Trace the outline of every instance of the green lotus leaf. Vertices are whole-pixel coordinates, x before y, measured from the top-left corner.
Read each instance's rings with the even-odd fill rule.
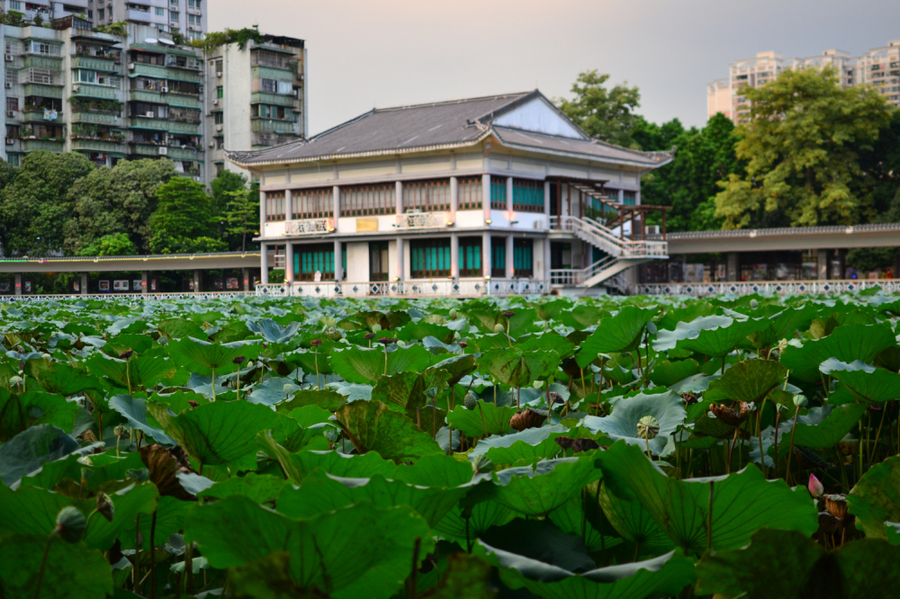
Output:
[[[730,323],[720,325],[712,328],[703,328],[697,331],[697,334],[677,341],[676,348],[685,350],[711,357],[723,357],[740,347],[749,345],[748,337],[766,325],[754,319],[742,320],[729,319]],[[718,318],[720,317],[705,317],[707,319]]]
[[[521,461],[532,464],[545,459],[551,459],[565,452],[554,440],[565,433],[554,434],[534,445],[524,440],[519,440],[511,445],[504,447],[492,447],[487,450],[486,455],[495,465],[510,465],[515,464],[519,465]]]
[[[850,513],[856,516],[857,523],[869,538],[887,539],[886,522],[900,522],[900,457],[891,457],[869,469],[851,490],[848,499]]]
[[[294,393],[291,398],[277,406],[277,411],[287,413],[299,408],[310,406],[317,406],[331,412],[335,412],[347,403],[347,399],[339,393],[331,389],[319,389],[315,390],[304,390]]]
[[[467,510],[461,507],[453,507],[434,527],[435,532],[446,538],[468,544],[468,543],[481,536],[491,528],[497,526],[502,526],[512,521],[517,515],[514,510],[493,501],[483,501],[476,504]]]
[[[601,486],[597,495],[599,504],[604,514],[616,531],[645,552],[654,553],[663,553],[672,550],[675,546],[673,542],[656,523],[650,514],[638,500],[632,501],[618,497],[610,492],[606,485],[600,482]]]
[[[581,536],[585,547],[590,553],[603,550],[613,547],[622,543],[622,538],[604,536],[587,521],[584,509],[584,500],[582,496],[574,495],[563,504],[550,513],[549,518],[559,529],[565,533]]]
[[[676,321],[674,330],[661,327],[652,345],[653,349],[658,352],[675,350],[680,341],[697,338],[702,330],[715,329],[729,326],[735,321],[731,317],[719,315],[702,315],[688,321],[684,320]],[[664,317],[663,322],[667,321]]]
[[[196,323],[182,318],[173,318],[160,321],[157,326],[158,331],[169,339],[184,339],[190,337],[198,339],[206,339],[207,336],[203,328]]]
[[[378,509],[367,502],[309,518],[291,518],[263,507],[244,497],[235,496],[198,507],[186,525],[185,540],[198,542],[202,553],[214,568],[238,568],[279,552],[290,554],[287,573],[292,581],[303,591],[316,590],[338,599],[349,598],[352,587],[376,573],[383,575],[385,570],[392,573],[390,584],[386,590],[391,594],[401,588],[408,571],[414,544],[420,540],[422,557],[432,550],[433,544],[427,523],[408,507]],[[385,596],[379,592],[367,596]]]
[[[610,316],[609,311],[599,306],[591,305],[579,302],[573,306],[568,310],[563,310],[559,315],[559,319],[567,326],[579,329],[598,325],[603,319]]]
[[[461,404],[456,406],[453,411],[448,414],[447,419],[450,427],[461,431],[469,437],[479,437],[488,435],[501,435],[511,431],[510,420],[517,412],[515,406],[506,406],[500,407],[479,399],[476,409],[468,409]]]
[[[532,351],[524,352],[517,348],[505,348],[485,351],[477,361],[481,372],[489,374],[499,381],[511,387],[521,387],[529,385],[536,380],[541,380],[556,372],[561,361],[559,355],[552,351]]]
[[[282,478],[269,475],[261,475],[251,472],[241,477],[233,477],[223,481],[214,483],[213,486],[199,493],[198,497],[222,499],[233,496],[241,496],[246,497],[257,503],[271,502],[278,498],[287,483]]]
[[[150,425],[147,419],[147,407],[144,399],[132,397],[127,395],[116,395],[110,399],[109,404],[111,408],[123,416],[132,428],[139,430],[157,442],[163,444],[174,445],[175,441],[171,438],[162,430]]]
[[[220,375],[238,370],[239,365],[234,363],[234,358],[241,357],[251,360],[256,358],[262,348],[260,343],[254,342],[212,343],[191,337],[171,342],[167,346],[171,358],[178,364],[192,372],[205,376],[213,374]]]
[[[191,512],[197,504],[193,502],[183,501],[171,496],[163,496],[159,498],[156,510],[155,537],[158,543],[183,530]],[[152,517],[144,517],[131,519],[120,533],[118,539],[123,549],[135,549],[136,539],[140,539],[142,549],[148,550],[150,546],[150,533],[153,522]],[[137,525],[140,524],[140,533],[138,536]]]
[[[547,440],[560,436],[569,434],[569,429],[562,425],[556,425],[546,426],[526,429],[520,432],[504,435],[493,435],[485,439],[479,440],[476,446],[469,454],[469,458],[472,459],[477,456],[488,452],[493,448],[508,448],[520,443],[524,443],[535,446],[539,445]]]
[[[847,363],[858,361],[870,364],[881,351],[897,345],[894,335],[889,328],[883,325],[852,325],[836,327],[830,335],[820,339],[807,341],[800,347],[788,346],[782,353],[780,360],[783,365],[791,371],[791,376],[807,382],[814,382],[820,380],[819,365],[831,358]]]
[[[578,365],[583,368],[595,360],[600,353],[605,354],[634,351],[640,345],[646,325],[658,312],[657,307],[641,308],[626,305],[616,315],[602,319],[596,329],[582,344],[581,348],[576,357]]]
[[[404,415],[392,411],[382,402],[373,400],[354,402],[346,405],[336,412],[337,420],[360,454],[375,450],[384,459],[398,460],[402,459],[413,460],[428,455],[442,453],[439,445],[429,434],[417,429],[416,424]]]
[[[764,399],[771,391],[785,382],[787,371],[780,363],[768,360],[751,359],[740,362],[728,368],[720,378],[711,382],[703,396],[705,400],[711,401],[715,403],[722,403],[729,400],[750,403],[755,403],[758,408]]]
[[[176,441],[190,455],[204,465],[222,465],[231,463],[255,450],[255,438],[258,432],[275,428],[279,422],[279,416],[268,407],[242,402],[217,402],[204,405],[176,416],[164,404],[147,404],[147,411],[163,428],[167,435]]]
[[[12,394],[0,387],[0,443],[8,441],[21,432],[34,425],[47,424],[55,426],[63,430],[70,431],[73,427],[78,414],[78,406],[59,395],[37,391],[32,391],[19,395]]]
[[[562,358],[568,357],[575,352],[576,347],[574,343],[568,339],[554,332],[545,332],[537,334],[530,335],[523,341],[516,344],[516,347],[524,352],[535,351],[554,351]]]
[[[794,434],[794,444],[798,446],[819,449],[830,449],[839,443],[850,430],[857,424],[868,407],[864,404],[845,404],[838,406],[828,405],[810,409],[806,415],[802,415],[797,418],[797,425]],[[779,439],[789,441],[793,426],[794,418],[782,422],[779,426]],[[779,454],[785,456],[789,450],[789,443],[779,444]]]
[[[799,532],[761,529],[753,535],[749,546],[739,550],[720,552],[703,558],[697,566],[697,593],[705,595],[714,593],[724,597],[746,597],[750,599],[762,599],[772,597],[837,597],[849,599],[868,599],[894,594],[889,589],[897,587],[900,577],[895,568],[884,567],[900,558],[900,547],[893,546],[882,540],[865,539],[848,543],[829,553]],[[778,564],[778,575],[772,575],[772,564]]]
[[[712,524],[712,548],[718,550],[736,548],[748,543],[752,534],[761,527],[799,531],[811,536],[818,528],[817,514],[805,488],[789,489],[783,480],[767,481],[756,467],[751,466],[731,475],[706,479],[678,480],[668,477],[642,453],[639,447],[616,442],[609,450],[595,454],[597,465],[602,469],[604,483],[615,496],[641,503],[662,530],[688,554],[703,554],[707,544],[708,511],[711,483],[713,491]]]
[[[43,424],[28,428],[0,446],[0,481],[9,486],[16,482],[24,476],[37,470],[42,464],[56,460],[81,449],[80,443],[60,429],[50,424]]]
[[[359,455],[352,455],[331,451],[317,451],[305,450],[292,455],[292,459],[300,475],[297,481],[301,481],[316,471],[320,471],[334,476],[348,478],[370,478],[377,475],[381,475],[385,478],[393,478],[398,467],[394,462],[384,459],[375,452],[371,452]]]
[[[861,361],[846,363],[834,358],[830,358],[822,363],[819,368],[821,372],[840,381],[852,395],[857,402],[869,404],[874,403],[882,403],[900,399],[900,374],[872,366]]]
[[[84,543],[74,544],[55,538],[48,544],[47,535],[28,535],[16,534],[4,537],[0,544],[0,588],[7,597],[35,597],[39,599],[54,599],[60,597],[75,599],[104,599],[113,593],[113,583],[109,564],[100,551],[89,550]],[[39,593],[37,593],[37,582],[41,576],[44,551],[48,545],[47,557]]]
[[[283,326],[271,319],[267,318],[256,321],[247,321],[247,328],[261,336],[270,343],[282,344],[288,342],[291,338],[295,336],[302,326],[302,322],[296,321],[290,322],[287,326]]]
[[[586,416],[579,423],[595,434],[601,432],[614,441],[621,439],[646,451],[648,446],[651,454],[658,455],[666,446],[669,438],[685,420],[686,414],[682,398],[668,390],[663,393],[649,394],[641,393],[629,398],[624,398],[617,401],[610,416],[604,417]],[[656,419],[658,430],[654,438],[644,439],[639,435],[638,426],[642,418],[649,417]]]
[[[137,517],[142,514],[150,516],[157,508],[159,494],[155,485],[149,482],[142,483],[111,481],[105,485],[101,486],[99,490],[106,492],[112,501],[115,508],[113,517],[111,521],[99,516],[91,518],[85,536],[85,541],[89,548],[108,551],[122,532],[133,527]],[[88,515],[92,512],[96,505],[96,500],[92,499],[79,502],[78,506],[82,512]]]
[[[451,378],[447,382],[451,387],[459,382],[464,377],[472,373],[476,367],[474,356],[466,354],[466,355],[455,356],[441,361],[428,368],[426,372],[433,370],[442,369],[449,373]]]
[[[417,408],[422,408],[437,396],[441,392],[445,389],[450,378],[450,373],[440,369],[429,369],[422,372],[401,372],[387,376],[383,376],[377,380],[372,392],[372,399],[381,401],[391,408],[404,413],[414,419]]]
[[[122,359],[106,357],[101,354],[95,354],[84,362],[92,374],[110,379],[120,386],[126,388],[130,386],[134,390],[154,388],[160,383],[170,386],[183,385],[188,379],[188,373],[173,361],[164,357],[142,356],[134,356],[127,361]]]
[[[669,387],[699,373],[699,365],[694,359],[685,359],[687,360],[668,361],[668,360],[657,363],[649,375],[650,380],[657,386]]]
[[[324,386],[324,375],[330,374],[334,372],[331,366],[331,352],[325,349],[326,344],[314,350],[298,349],[284,356],[285,363],[289,365],[292,370],[298,368],[309,374],[315,375],[318,373],[322,381],[318,386]]]
[[[47,358],[31,360],[26,360],[24,369],[27,374],[35,379],[44,390],[50,393],[57,393],[67,397],[90,389],[103,390],[103,386],[98,379],[82,370],[65,363],[53,361]]]
[[[414,345],[404,349],[399,349],[385,353],[383,349],[369,349],[354,347],[340,351],[336,351],[331,354],[331,366],[335,372],[348,382],[365,384],[374,382],[384,375],[390,375],[400,372],[421,372],[432,363],[432,354],[421,345]]]
[[[755,346],[763,348],[776,346],[783,339],[794,339],[799,331],[807,330],[817,314],[817,310],[815,306],[808,304],[796,309],[789,308],[779,311],[762,320],[764,326],[757,332],[750,336]]]
[[[562,458],[554,460],[544,460],[533,466],[506,469],[492,474],[496,483],[492,496],[493,500],[518,512],[532,516],[545,516],[558,507],[571,497],[579,493],[582,487],[600,478],[601,474],[593,465],[593,460],[588,458]]]
[[[695,579],[693,562],[674,551],[650,560],[595,569],[577,574],[556,566],[498,549],[478,540],[476,554],[482,555],[500,569],[501,580],[512,589],[525,588],[532,593],[541,597],[556,599],[641,599],[659,594],[665,596],[676,595],[683,587],[692,583]]]

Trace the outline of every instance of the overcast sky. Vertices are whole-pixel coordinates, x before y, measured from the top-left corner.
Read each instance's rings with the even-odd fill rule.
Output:
[[[652,121],[661,122],[677,117],[689,125],[702,125],[706,119],[706,83],[728,75],[728,63],[771,49],[787,56],[812,56],[834,47],[858,54],[900,38],[900,0],[544,0],[315,0],[208,0],[210,31],[258,24],[261,32],[303,38],[308,51],[309,134],[315,134],[374,108],[538,89],[551,98],[566,95],[579,72],[593,68],[611,75],[610,82],[638,85],[642,96],[640,112]]]

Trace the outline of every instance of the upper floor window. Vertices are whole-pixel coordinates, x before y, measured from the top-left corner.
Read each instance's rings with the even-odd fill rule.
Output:
[[[332,188],[318,188],[314,189],[297,190],[292,193],[292,218],[298,220],[324,218],[328,218],[333,216],[333,204],[334,194]]]
[[[544,210],[544,185],[542,181],[524,180],[515,179],[513,183],[513,209],[517,211],[542,213]]]
[[[266,201],[266,221],[281,221],[285,220],[285,191],[273,191],[265,193]]]
[[[507,190],[506,177],[491,176],[490,193],[490,197],[491,209],[503,210],[507,210]]]
[[[402,196],[403,206],[403,212],[418,211],[428,212],[435,211],[448,211],[450,207],[450,192],[449,179],[425,181],[415,181],[403,183]]]
[[[482,208],[483,197],[482,182],[482,178],[478,176],[476,177],[468,177],[458,179],[458,210],[477,210]]]
[[[342,216],[363,216],[396,213],[396,193],[394,184],[378,184],[376,185],[362,185],[342,187],[340,191],[340,212]]]

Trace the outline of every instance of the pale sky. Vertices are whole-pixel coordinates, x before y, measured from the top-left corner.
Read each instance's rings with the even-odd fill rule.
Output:
[[[659,123],[677,117],[688,125],[702,125],[706,119],[706,83],[727,76],[729,63],[771,49],[788,56],[816,56],[826,49],[839,48],[855,55],[900,39],[900,1],[896,0],[480,0],[314,0],[208,0],[210,31],[258,24],[261,32],[303,38],[308,51],[309,134],[313,135],[375,108],[538,89],[551,98],[567,94],[579,72],[594,69],[611,75],[610,83],[626,82],[639,87],[642,96],[640,113]]]

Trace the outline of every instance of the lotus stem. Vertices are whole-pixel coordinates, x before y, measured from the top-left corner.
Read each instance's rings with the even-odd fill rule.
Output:
[[[215,367],[211,367],[211,387],[212,401],[215,402],[216,400],[216,384]]]
[[[757,413],[757,432],[759,441],[760,457],[760,465],[764,480],[767,476],[765,462],[765,452],[763,446],[761,424],[761,415],[767,398],[764,398],[763,402]]]
[[[407,599],[415,599],[417,595],[417,587],[418,560],[421,544],[421,539],[417,538],[414,543],[414,547],[412,565],[412,569],[410,577],[410,582],[407,589]]]
[[[520,408],[520,402],[521,388],[519,387],[517,387],[517,410],[521,409]]]
[[[58,532],[59,528],[55,528],[50,534],[45,544],[42,560],[42,562],[35,588],[34,598],[39,599],[41,587],[47,563],[51,543]]]
[[[157,518],[157,510],[154,510],[151,518],[150,539],[150,599],[156,599],[156,565],[155,542],[155,529]]]
[[[709,484],[708,517],[707,526],[707,553],[711,552],[712,547],[713,527],[713,514],[714,492],[714,481],[710,481]]]
[[[478,406],[483,426],[484,434],[485,438],[487,438],[488,434],[486,427],[485,418],[484,419],[483,409],[481,405],[481,403],[477,403]]]
[[[795,413],[793,421],[789,451],[786,468],[786,482],[790,487],[791,481],[791,474],[790,469],[793,450],[795,432],[799,413],[800,406],[798,404],[795,408]]]
[[[580,374],[581,378],[582,390],[583,391],[582,396],[586,398],[587,394],[584,378],[584,369],[580,367]]]
[[[887,410],[887,406],[882,406],[882,417],[879,424],[876,434],[874,443],[869,458],[869,462],[871,465],[874,461],[875,455],[877,452],[877,446],[881,431],[884,421]]]
[[[779,458],[778,449],[778,429],[781,413],[776,411],[775,427],[774,434],[774,458],[775,478],[778,478],[778,462]]]

